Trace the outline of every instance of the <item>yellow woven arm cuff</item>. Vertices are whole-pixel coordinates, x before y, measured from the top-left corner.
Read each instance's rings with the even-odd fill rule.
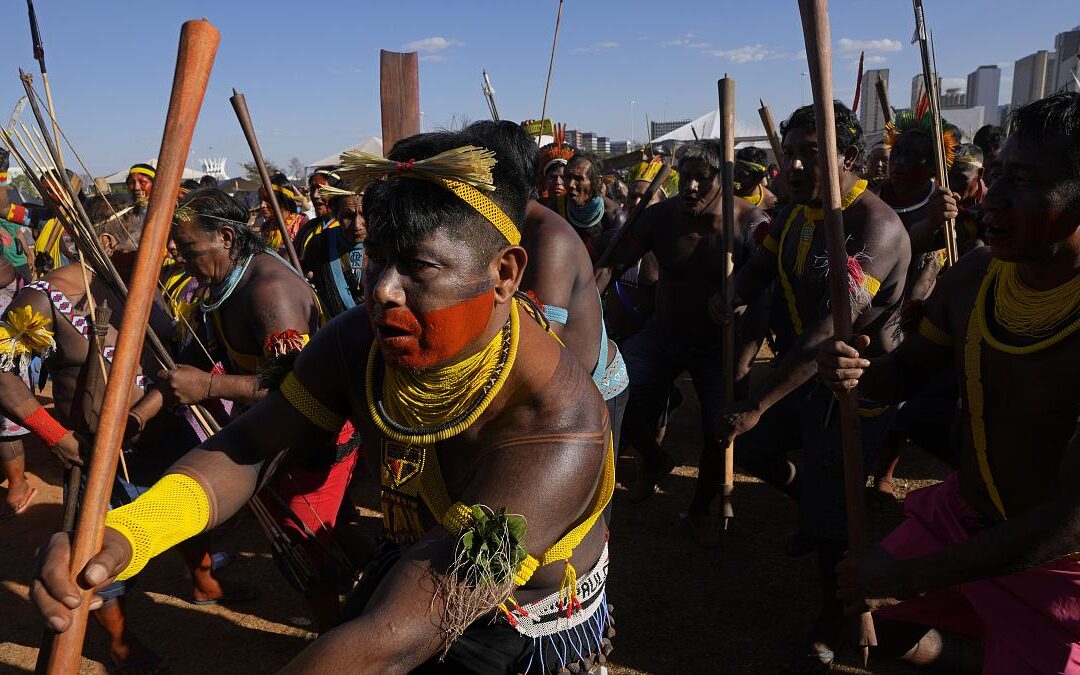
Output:
[[[919,322],[917,331],[922,336],[933,343],[943,347],[952,347],[954,343],[952,335],[940,328],[924,316]]]
[[[467,527],[473,524],[474,520],[471,509],[459,501],[451,506],[443,516],[441,523],[448,533],[454,535],[458,534]]]
[[[130,543],[132,551],[131,562],[116,579],[124,580],[138,574],[150,559],[179,543],[202,532],[209,522],[210,508],[206,493],[196,480],[183,474],[167,474],[146,492],[131,503],[108,512],[105,525],[121,533]]]
[[[878,291],[880,290],[881,282],[869,274],[864,273],[863,278],[861,283],[862,287],[866,289],[872,297],[877,295]]]
[[[339,432],[345,422],[345,418],[337,414],[315,398],[303,385],[296,376],[294,372],[289,372],[280,386],[280,392],[287,401],[299,412],[314,425],[326,431],[333,433]]]

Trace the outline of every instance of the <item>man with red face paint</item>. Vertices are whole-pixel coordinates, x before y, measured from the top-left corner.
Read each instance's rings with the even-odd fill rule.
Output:
[[[135,568],[167,546],[226,519],[252,496],[263,465],[287,447],[298,454],[316,438],[329,439],[346,416],[358,425],[372,474],[381,478],[385,541],[352,599],[356,616],[320,637],[284,669],[287,673],[414,671],[547,673],[594,662],[611,651],[606,584],[608,560],[603,512],[614,488],[614,463],[605,406],[586,370],[544,327],[530,301],[517,294],[528,256],[518,242],[529,193],[490,175],[491,155],[476,147],[470,134],[445,132],[399,141],[386,160],[372,156],[357,173],[343,175],[350,189],[363,192],[367,227],[364,307],[345,312],[317,334],[276,391],[178,463],[150,493],[110,517],[102,548],[79,578],[95,584]],[[51,540],[33,596],[57,630],[68,628],[71,611],[61,600],[72,593],[67,573],[69,537]],[[461,544],[483,538],[484,547]]]
[[[788,549],[793,556],[817,551],[823,606],[807,641],[798,648],[793,670],[799,672],[829,664],[843,625],[842,608],[835,599],[835,566],[846,546],[846,526],[839,424],[832,394],[814,381],[816,352],[832,336],[833,324],[828,308],[828,270],[817,131],[813,106],[797,109],[781,126],[782,176],[793,202],[779,212],[762,244],[736,275],[736,307],[752,302],[778,280],[771,328],[777,337],[778,364],[765,380],[752,388],[747,398],[725,409],[715,432],[721,446],[734,439],[736,464],[790,496],[798,504],[799,528]],[[909,238],[900,220],[888,205],[871,193],[856,172],[861,167],[862,131],[854,114],[839,102],[835,106],[837,154],[850,279],[849,292],[855,327],[873,336],[873,353],[884,353],[895,347],[897,318],[910,256]],[[872,401],[861,402],[863,453],[873,453],[881,442],[892,411]],[[789,460],[789,454],[801,449],[804,455],[798,467]]]
[[[126,179],[125,183],[134,201],[139,207],[144,209],[148,203],[151,196],[156,175],[156,170],[152,165],[144,163],[140,163],[132,166]]]
[[[187,272],[209,291],[198,303],[206,335],[202,341],[191,340],[176,370],[158,372],[156,386],[134,409],[143,419],[151,418],[163,408],[206,402],[215,408],[226,400],[234,415],[265,397],[271,384],[280,377],[326,319],[315,292],[289,264],[268,249],[259,236],[245,224],[246,209],[230,196],[212,187],[192,192],[180,201],[171,235]],[[329,441],[306,447],[303,461],[286,463],[268,487],[269,510],[283,528],[300,541],[316,569],[316,578],[300,585],[320,628],[332,625],[338,613],[337,571],[328,550],[332,544],[330,536],[357,457],[351,426],[339,425],[339,435]],[[205,343],[210,353],[200,351]]]
[[[1080,466],[1080,431],[1076,412],[1080,404],[1080,333],[1080,94],[1061,92],[1019,108],[1013,116],[1010,135],[997,158],[1002,172],[981,203],[988,246],[969,253],[944,275],[928,301],[918,330],[889,355],[867,358],[867,336],[854,336],[849,344],[832,341],[817,358],[822,380],[833,389],[859,389],[880,400],[901,400],[920,390],[940,373],[953,374],[962,393],[962,446],[957,470],[942,483],[911,493],[905,501],[907,519],[877,546],[839,566],[841,594],[847,601],[867,601],[874,611],[880,652],[953,672],[960,669],[963,638],[982,640],[982,668],[984,673],[1080,673],[1080,562],[1080,493],[1075,484]]]
[[[642,330],[622,344],[630,377],[630,394],[624,428],[625,437],[643,457],[636,484],[630,494],[635,503],[650,498],[660,481],[675,468],[674,461],[655,440],[661,419],[666,412],[673,382],[684,372],[689,372],[702,407],[702,444],[698,477],[687,520],[696,541],[707,546],[716,545],[718,525],[710,509],[718,494],[723,468],[721,448],[716,442],[717,416],[724,401],[724,381],[721,369],[721,329],[707,314],[709,299],[719,291],[723,276],[720,147],[717,141],[697,141],[688,145],[678,160],[679,194],[648,208],[612,252],[609,265],[596,270],[596,285],[603,290],[651,250],[660,266],[655,312]],[[738,198],[735,209],[736,265],[740,268],[749,253],[752,230],[768,220],[767,213]]]

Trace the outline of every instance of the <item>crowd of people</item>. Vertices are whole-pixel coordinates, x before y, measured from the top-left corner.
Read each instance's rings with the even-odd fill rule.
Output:
[[[1006,130],[987,126],[965,144],[958,130],[918,112],[896,114],[880,143],[868,147],[856,115],[837,101],[835,133],[854,339],[834,339],[817,123],[812,105],[794,110],[780,126],[781,158],[751,146],[737,150],[734,177],[734,305],[726,302],[721,144],[699,139],[612,171],[600,157],[567,145],[561,126],[543,148],[517,123],[490,122],[402,139],[382,157],[366,156],[315,170],[302,188],[278,173],[269,186],[285,217],[278,222],[266,191],[252,211],[207,180],[182,184],[150,328],[173,350],[178,367],[164,370],[147,349],[137,381],[103,544],[74,583],[69,576],[70,533],[56,533],[43,548],[30,595],[54,632],[70,628],[80,585],[96,588],[90,608],[109,636],[113,662],[123,672],[156,672],[158,664],[127,624],[123,593],[152,558],[176,546],[191,573],[194,603],[242,601],[252,589],[222,584],[216,574],[229,555],[213,550],[206,533],[247,506],[268,537],[284,577],[303,594],[319,634],[286,671],[549,673],[600,670],[611,652],[620,588],[607,589],[609,529],[621,520],[611,501],[618,481],[628,489],[619,509],[651,500],[676,465],[664,438],[683,401],[677,382],[688,374],[700,406],[701,449],[684,531],[704,549],[718,545],[725,447],[734,442],[736,466],[788,496],[799,522],[785,547],[791,556],[815,556],[822,592],[821,610],[791,663],[796,672],[827,671],[848,631],[844,612],[874,610],[878,654],[951,672],[1080,672],[1080,500],[1067,477],[1080,466],[1080,395],[1073,389],[1080,328],[1080,94],[1058,93],[1015,110]],[[125,300],[82,264],[71,236],[47,208],[9,202],[0,189],[4,339],[0,347],[0,432],[8,514],[18,515],[35,500],[25,476],[23,441],[33,434],[68,466],[85,464],[93,430],[87,364],[110,358]],[[901,452],[913,442],[954,468],[945,481],[906,496],[904,523],[865,552],[848,556],[838,393],[857,388],[869,495],[890,500]],[[123,191],[84,197],[99,245],[125,280],[131,273],[156,169],[137,163]],[[348,489],[356,481],[378,483],[383,523],[377,542],[347,535],[356,516]],[[935,130],[942,138],[949,187],[936,181]],[[50,171],[39,178],[60,203],[62,175]],[[945,234],[954,222],[959,260],[948,260]],[[35,397],[47,379],[55,404],[46,410]],[[722,326],[734,322],[735,344],[724,344]]]

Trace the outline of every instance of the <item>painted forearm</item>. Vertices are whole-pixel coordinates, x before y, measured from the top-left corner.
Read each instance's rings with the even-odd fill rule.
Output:
[[[259,388],[257,377],[253,375],[228,375],[214,373],[208,387],[208,399],[219,398],[244,403],[251,403],[259,401],[266,396],[267,390]]]

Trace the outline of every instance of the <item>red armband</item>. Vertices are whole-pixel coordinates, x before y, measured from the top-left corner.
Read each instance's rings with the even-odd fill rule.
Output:
[[[50,415],[44,407],[39,407],[24,419],[23,425],[41,439],[49,447],[53,447],[70,432]]]
[[[11,222],[23,225],[29,225],[29,211],[23,206],[19,204],[10,204],[5,219]]]

